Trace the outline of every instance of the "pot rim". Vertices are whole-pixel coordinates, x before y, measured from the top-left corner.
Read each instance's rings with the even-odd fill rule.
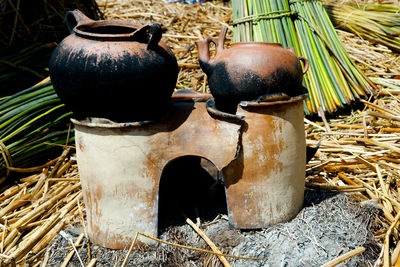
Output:
[[[250,101],[241,101],[239,104],[242,108],[259,107],[269,106],[282,105],[296,102],[304,100],[307,96],[308,98],[309,93],[304,93],[299,95],[289,98],[291,99],[285,100],[281,100],[268,102]]]
[[[260,45],[270,45],[275,46],[282,47],[282,44],[273,42],[264,42],[257,41],[253,42],[241,42],[233,43],[232,42],[231,47],[235,46],[239,46],[241,45],[245,46]]]
[[[123,41],[130,40],[134,40],[134,32],[144,26],[139,23],[125,21],[119,20],[103,20],[101,21],[96,21],[84,23],[78,25],[73,28],[74,33],[79,36],[84,38],[98,40],[119,40]],[[95,28],[106,27],[111,26],[125,28],[129,28],[133,30],[128,33],[93,33],[85,30],[85,28]]]
[[[140,127],[153,123],[154,121],[149,120],[145,121],[125,122],[116,122],[105,118],[89,117],[91,118],[86,118],[82,120],[80,120],[73,118],[70,119],[73,124],[76,125],[84,127],[93,128],[103,128],[114,129],[132,127]]]

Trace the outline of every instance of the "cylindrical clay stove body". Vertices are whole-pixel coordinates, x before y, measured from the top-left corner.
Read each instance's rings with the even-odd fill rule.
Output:
[[[249,103],[245,106],[240,105],[236,114],[245,116],[241,140],[241,148],[236,158],[230,165],[223,169],[226,190],[228,211],[231,225],[236,228],[262,228],[268,225],[286,221],[294,217],[299,212],[303,205],[305,177],[306,150],[304,130],[303,97],[295,97],[290,100],[265,103]]]
[[[285,221],[295,216],[301,208],[303,203],[305,167],[305,142],[303,120],[303,105],[301,96],[287,101],[258,104],[253,103],[238,107],[238,117],[245,116],[241,119],[232,120],[207,111],[206,103],[189,101],[175,102],[170,114],[159,121],[146,124],[140,123],[123,124],[75,121],[75,128],[78,165],[86,204],[89,236],[93,242],[107,247],[120,249],[129,246],[137,232],[143,232],[153,236],[157,235],[158,211],[158,195],[160,180],[164,167],[171,161],[181,156],[194,155],[208,159],[223,173],[226,190],[229,216],[231,225],[238,228],[261,228],[273,223]]]

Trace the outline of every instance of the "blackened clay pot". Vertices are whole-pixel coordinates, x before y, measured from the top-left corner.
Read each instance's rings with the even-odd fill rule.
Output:
[[[228,29],[224,26],[218,38],[214,38],[208,37],[202,41],[196,43],[198,47],[200,65],[203,71],[207,74],[210,90],[215,99],[217,108],[223,111],[234,113],[239,102],[244,101],[255,100],[260,97],[277,94],[285,94],[290,97],[300,95],[304,93],[304,89],[302,85],[303,74],[308,70],[308,60],[302,57],[296,57],[293,48],[282,48],[281,44],[276,43],[256,42],[242,42],[232,44],[230,48],[224,48],[225,36]],[[210,41],[216,45],[216,55],[210,60],[209,47]],[[304,62],[304,68],[303,70],[300,61]]]
[[[177,80],[178,68],[176,59],[172,52],[164,43],[160,41],[162,33],[160,24],[142,25],[126,21],[94,21],[88,18],[78,10],[67,12],[66,23],[71,34],[64,39],[53,52],[50,62],[50,76],[57,94],[66,105],[74,112],[76,117],[101,117],[119,121],[150,120],[162,115],[164,109],[168,104]]]

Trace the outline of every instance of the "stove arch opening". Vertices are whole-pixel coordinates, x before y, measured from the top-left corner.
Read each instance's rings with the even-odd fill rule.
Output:
[[[164,168],[160,179],[158,201],[158,234],[161,235],[169,226],[177,226],[186,224],[185,220],[185,216],[189,217],[193,222],[199,217],[202,222],[211,221],[221,214],[227,214],[227,206],[225,190],[220,173],[216,166],[209,160],[200,156],[188,155],[172,159]]]

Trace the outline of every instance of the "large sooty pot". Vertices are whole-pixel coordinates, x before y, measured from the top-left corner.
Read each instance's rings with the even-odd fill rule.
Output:
[[[176,59],[172,52],[164,43],[160,41],[162,33],[160,24],[143,25],[126,21],[94,21],[88,18],[78,10],[67,12],[66,23],[71,34],[64,39],[53,52],[50,62],[50,76],[57,94],[68,107],[74,112],[76,117],[103,117],[118,121],[150,120],[156,118],[163,113],[162,109],[167,106],[176,83],[178,72],[178,67]]]
[[[218,109],[231,112],[236,110],[236,105],[241,101],[248,100],[254,100],[260,97],[280,93],[286,94],[290,97],[300,95],[305,92],[302,86],[303,75],[308,69],[308,60],[302,57],[296,57],[293,48],[282,48],[281,44],[276,43],[256,42],[247,42],[235,43],[228,49],[223,48],[227,29],[225,26],[221,32],[218,38],[214,38],[208,37],[202,41],[196,43],[199,51],[199,61],[201,67],[208,77],[208,81],[211,92],[214,97]],[[210,60],[209,45],[212,41],[216,46],[216,56]],[[300,61],[304,61],[304,68],[303,70]]]

